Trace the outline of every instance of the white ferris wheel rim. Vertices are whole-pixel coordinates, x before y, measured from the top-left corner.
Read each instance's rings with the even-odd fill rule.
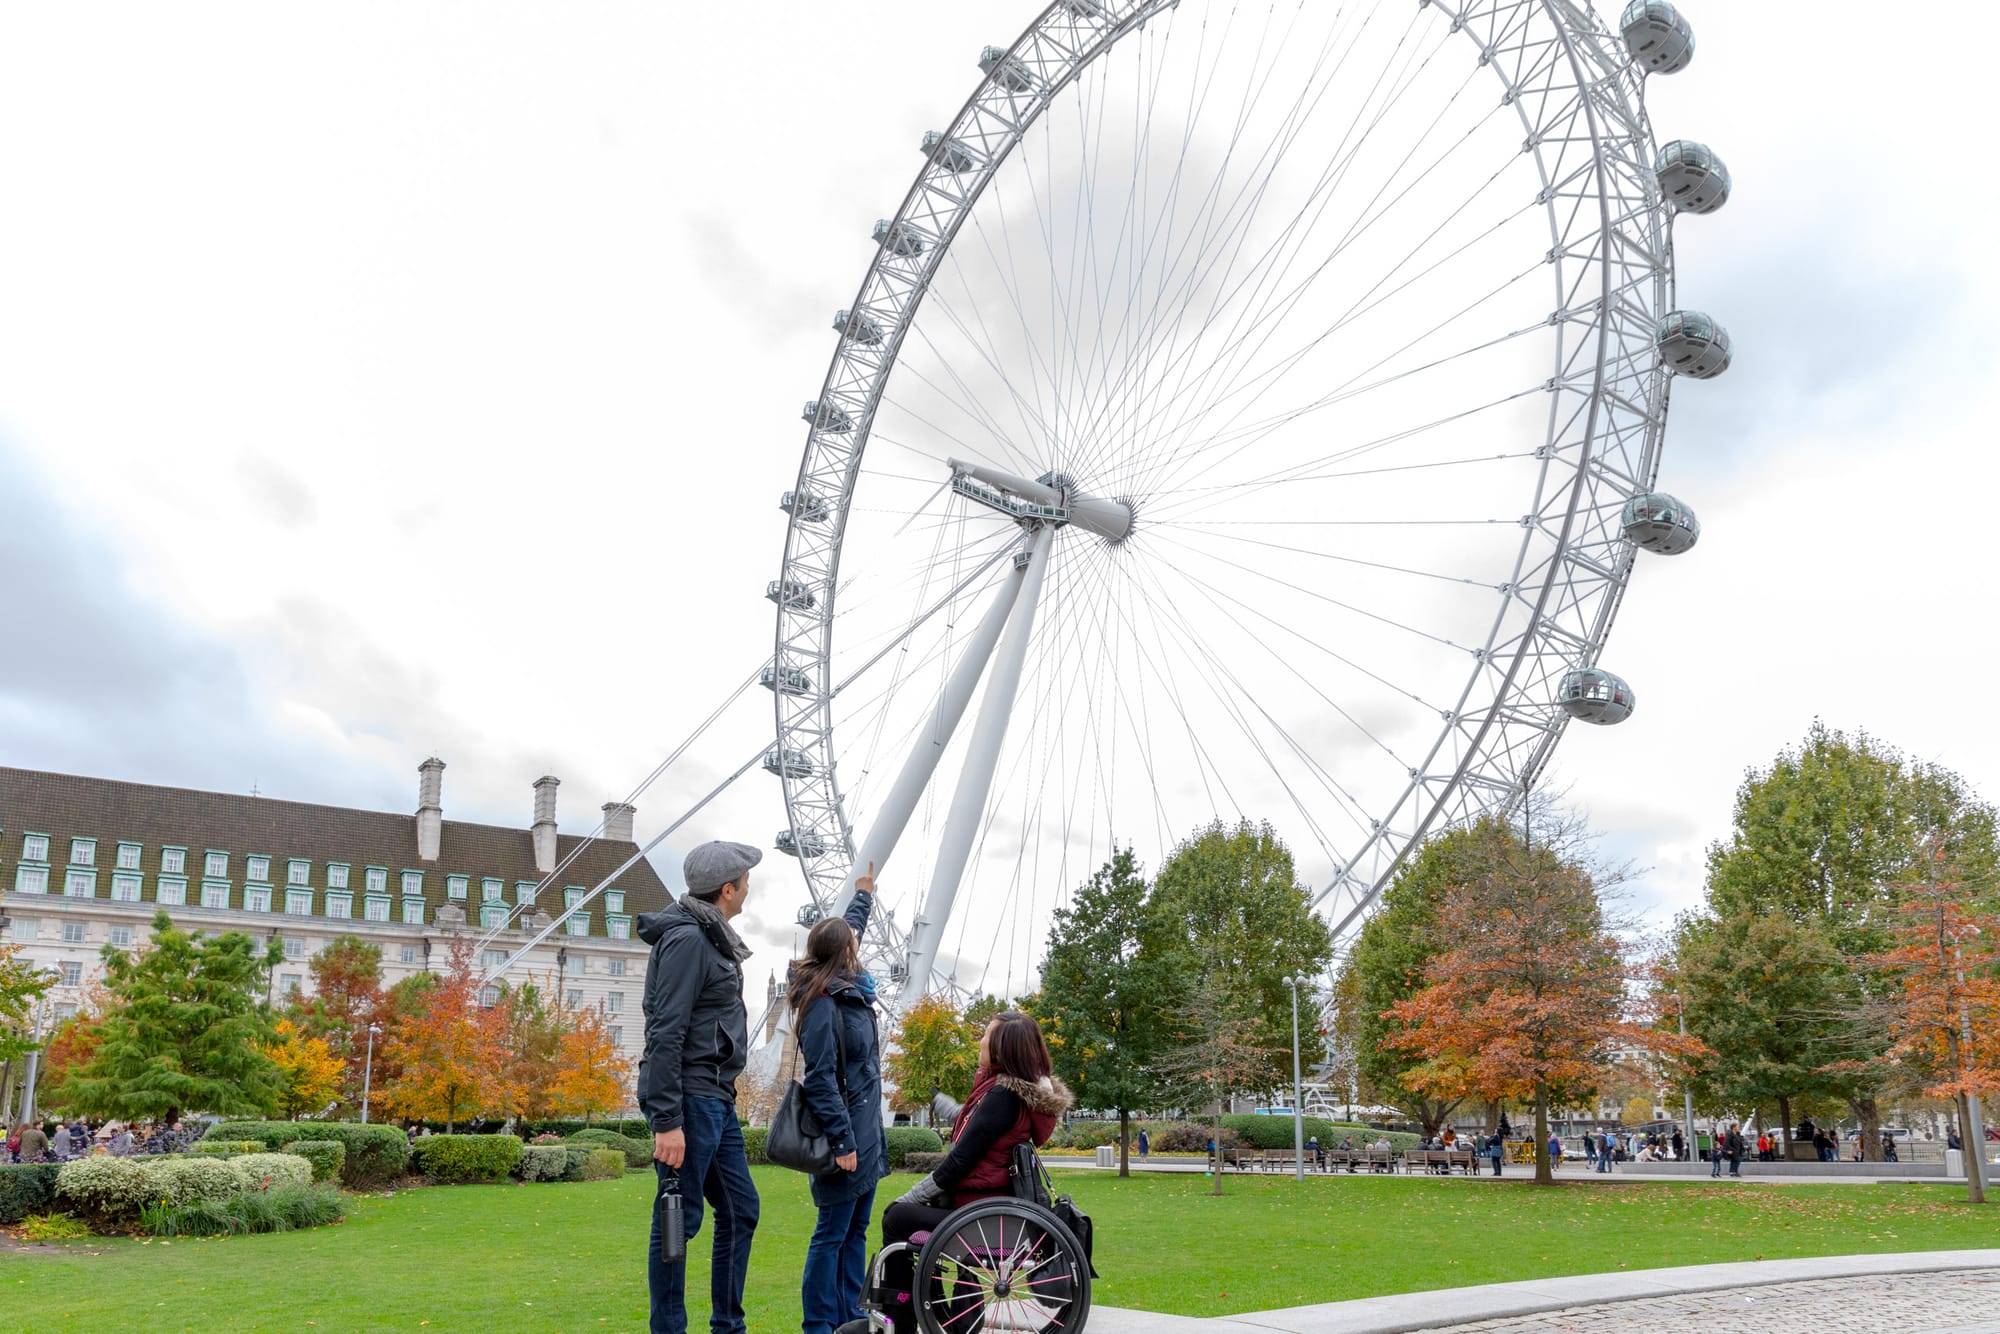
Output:
[[[1422,0],[1422,6],[1468,38],[1501,82],[1542,181],[1557,308],[1547,436],[1512,575],[1454,708],[1443,711],[1437,736],[1401,791],[1314,899],[1341,938],[1352,932],[1410,849],[1431,831],[1514,805],[1547,763],[1570,718],[1554,701],[1555,685],[1567,673],[1597,665],[1634,565],[1634,548],[1618,525],[1623,503],[1654,488],[1664,435],[1669,381],[1653,342],[1673,297],[1671,214],[1653,171],[1654,139],[1643,105],[1643,77],[1591,11],[1567,0]],[[879,341],[840,337],[817,401],[789,511],[777,602],[774,671],[810,686],[798,694],[774,689],[776,732],[772,769],[782,783],[789,834],[807,883],[809,917],[835,909],[850,882],[857,843],[843,803],[833,722],[834,606],[848,515],[875,416],[932,277],[997,172],[1053,102],[1094,62],[1180,0],[1057,0],[996,60],[922,164],[847,309],[850,328],[870,324]],[[906,940],[893,926],[875,933],[874,958],[900,958]],[[939,157],[962,149],[972,166],[954,172]],[[925,243],[917,254],[899,253],[903,235]]]

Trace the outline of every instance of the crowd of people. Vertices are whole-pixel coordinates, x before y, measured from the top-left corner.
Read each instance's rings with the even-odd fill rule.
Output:
[[[11,1129],[5,1144],[5,1161],[16,1163],[58,1163],[94,1156],[129,1156],[183,1151],[199,1133],[189,1132],[178,1119],[169,1125],[148,1122],[135,1126],[116,1121],[57,1120],[22,1122]]]

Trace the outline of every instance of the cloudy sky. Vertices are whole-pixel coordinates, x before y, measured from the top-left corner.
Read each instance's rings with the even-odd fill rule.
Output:
[[[1033,9],[1007,0],[786,3],[755,6],[468,4],[8,6],[0,81],[0,523],[0,763],[349,805],[412,807],[417,761],[444,756],[448,816],[524,824],[534,776],[560,774],[565,828],[587,828],[600,802],[624,795],[766,656],[783,519],[775,503],[799,467],[798,406],[825,374],[831,310],[846,303],[872,251],[867,230],[907,189],[921,132],[947,121],[974,81],[979,47],[1011,41]],[[1984,706],[1996,433],[1993,175],[1969,167],[1970,127],[1986,120],[1981,48],[1858,3],[1817,5],[1811,24],[1779,5],[1689,4],[1701,43],[1695,67],[1649,92],[1660,136],[1704,139],[1726,155],[1738,185],[1727,210],[1677,233],[1682,298],[1726,322],[1739,350],[1727,377],[1676,395],[1663,484],[1697,506],[1706,531],[1694,555],[1642,566],[1605,659],[1638,689],[1641,713],[1619,730],[1571,729],[1554,775],[1645,874],[1639,901],[1661,915],[1695,900],[1703,847],[1725,833],[1735,783],[1821,717],[1958,768],[2000,796],[2000,721]],[[769,698],[755,691],[639,803],[646,838],[770,739]],[[755,772],[672,841],[721,836],[764,842],[783,819],[774,784]],[[798,895],[792,863],[773,857],[749,922],[766,964],[783,956]]]

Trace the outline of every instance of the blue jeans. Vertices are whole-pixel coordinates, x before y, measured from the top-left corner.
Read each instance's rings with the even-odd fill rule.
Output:
[[[802,1279],[803,1334],[830,1334],[837,1326],[864,1316],[858,1305],[866,1274],[867,1260],[866,1244],[874,1193],[873,1188],[852,1201],[819,1207],[816,1227],[809,1244]]]
[[[710,1327],[714,1334],[745,1334],[743,1298],[752,1243],[759,1216],[759,1198],[749,1173],[744,1142],[733,1104],[717,1098],[685,1097],[682,1118],[687,1150],[679,1172],[655,1160],[659,1186],[678,1176],[681,1183],[686,1237],[691,1248],[702,1221],[704,1199],[715,1210],[712,1250]],[[655,1209],[648,1251],[648,1277],[651,1301],[650,1334],[686,1334],[685,1261],[666,1263],[660,1257],[659,1213]]]

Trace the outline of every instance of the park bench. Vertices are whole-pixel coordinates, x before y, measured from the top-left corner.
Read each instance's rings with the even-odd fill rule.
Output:
[[[1233,1167],[1240,1171],[1245,1169],[1253,1160],[1252,1155],[1246,1151],[1234,1148],[1222,1150],[1222,1162],[1225,1167]],[[1211,1154],[1208,1160],[1208,1167],[1212,1172],[1216,1166],[1215,1155]]]
[[[1261,1171],[1294,1170],[1299,1155],[1292,1149],[1266,1150],[1260,1154],[1259,1167]],[[1316,1162],[1316,1156],[1312,1150],[1306,1150],[1303,1155],[1306,1169],[1314,1169]]]
[[[1417,1150],[1409,1150],[1404,1156],[1406,1171],[1439,1169],[1447,1176],[1454,1167],[1461,1168],[1468,1176],[1476,1173],[1476,1158],[1470,1151],[1448,1150]]]

